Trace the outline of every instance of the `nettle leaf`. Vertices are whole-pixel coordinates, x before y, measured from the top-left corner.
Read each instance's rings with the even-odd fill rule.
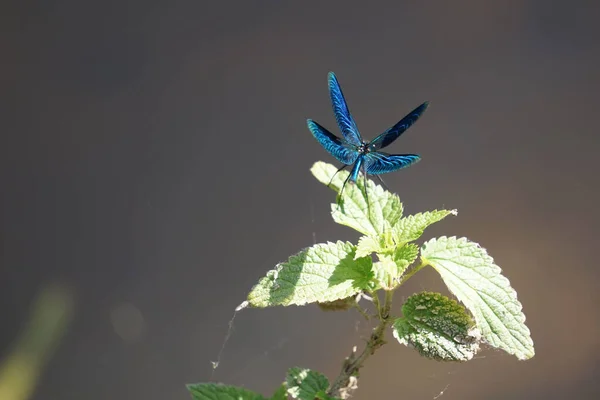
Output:
[[[399,245],[416,240],[421,236],[426,228],[430,225],[441,220],[450,214],[457,215],[457,210],[433,210],[435,211],[419,213],[402,218],[393,226],[392,231],[394,241]]]
[[[410,264],[414,262],[418,255],[418,246],[412,244],[408,244],[398,248],[397,247],[392,255],[382,254],[378,254],[379,261],[374,263],[372,269],[376,280],[381,288],[387,290],[391,290],[398,286],[400,282],[400,278]]]
[[[399,279],[409,266],[417,259],[419,252],[419,247],[414,244],[410,243],[398,248],[397,247],[393,255],[394,262],[395,262],[398,268],[398,274],[397,279]]]
[[[384,221],[384,232],[376,237],[366,236],[362,236],[359,240],[355,257],[358,258],[371,255],[372,253],[376,253],[380,255],[392,255],[398,248],[393,240],[392,229],[388,222]]]
[[[288,394],[294,399],[307,400],[321,399],[325,400],[334,399],[331,397],[326,395],[326,391],[329,386],[329,381],[323,374],[307,369],[299,368],[290,368],[286,377],[287,389]]]
[[[501,270],[483,248],[476,243],[468,241],[466,238],[443,237],[426,242],[421,249],[421,258],[438,271],[449,289],[467,308],[473,315],[484,339],[490,345],[504,350],[520,359],[528,359],[534,356],[534,348],[529,329],[525,324],[525,316],[522,311],[522,305],[517,299],[517,294],[510,284],[509,280],[501,274]]]
[[[423,292],[410,296],[402,307],[403,317],[396,319],[393,325],[393,334],[400,343],[413,347],[423,356],[440,361],[468,361],[478,352],[481,336],[473,321],[464,308],[455,301],[438,293]]]
[[[397,286],[398,268],[396,264],[393,259],[389,256],[381,256],[379,261],[373,264],[373,272],[376,280],[380,287],[386,290],[390,290]]]
[[[282,385],[280,385],[273,395],[274,396],[271,396],[269,400],[288,400],[287,390],[287,386],[284,382]]]
[[[398,196],[385,190],[380,186],[367,179],[368,205],[364,187],[364,180],[361,175],[355,184],[347,183],[339,203],[331,204],[332,216],[335,222],[352,228],[368,236],[376,237],[384,232],[386,225],[385,221],[392,227],[402,216],[402,205]],[[349,175],[349,171],[341,171],[336,174],[337,168],[330,164],[322,162],[316,162],[311,169],[314,176],[322,183],[326,185],[331,181],[330,188],[339,193],[345,181]]]
[[[199,383],[197,384],[188,384],[187,388],[194,400],[238,400],[242,399],[247,400],[268,400],[261,395],[246,389],[236,387],[217,383]]]
[[[358,242],[356,251],[355,258],[360,258],[364,257],[369,256],[373,253],[377,253],[382,250],[379,241],[375,238],[367,236],[362,236]]]
[[[372,276],[372,260],[369,256],[355,260],[355,247],[352,243],[339,241],[334,243],[317,244],[304,250],[289,258],[287,262],[279,264],[275,269],[268,272],[252,289],[247,298],[249,305],[256,307],[299,305],[317,302],[330,302],[355,295],[367,288]]]

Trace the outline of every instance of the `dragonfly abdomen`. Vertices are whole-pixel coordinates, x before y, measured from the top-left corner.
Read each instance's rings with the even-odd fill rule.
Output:
[[[364,158],[363,154],[360,154],[352,168],[349,178],[349,182],[355,183],[357,179],[362,167],[364,162]]]

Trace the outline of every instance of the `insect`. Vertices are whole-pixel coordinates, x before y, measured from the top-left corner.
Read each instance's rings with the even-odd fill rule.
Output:
[[[412,111],[393,126],[388,129],[369,142],[364,141],[350,112],[335,74],[331,71],[328,75],[329,92],[335,117],[344,138],[338,137],[316,122],[310,119],[306,120],[308,127],[312,134],[325,150],[343,164],[335,174],[352,164],[352,169],[348,177],[344,182],[339,194],[340,199],[345,186],[348,182],[355,183],[361,171],[365,180],[365,196],[367,188],[366,181],[368,174],[374,175],[383,183],[379,175],[395,171],[409,166],[419,161],[421,156],[414,154],[403,154],[391,155],[379,150],[393,143],[404,131],[416,122],[427,108],[429,103],[425,102]]]

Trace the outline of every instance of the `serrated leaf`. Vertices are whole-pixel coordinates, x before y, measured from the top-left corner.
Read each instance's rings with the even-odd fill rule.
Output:
[[[484,339],[492,346],[504,350],[520,359],[528,359],[534,356],[534,348],[529,329],[525,324],[525,316],[522,311],[522,305],[517,299],[517,294],[510,284],[509,280],[501,274],[501,270],[483,248],[476,243],[470,242],[465,238],[443,237],[426,242],[421,249],[421,258],[438,271],[449,289],[467,308],[473,315]]]
[[[374,263],[372,267],[375,279],[381,288],[386,290],[390,290],[397,286],[398,268],[396,264],[393,259],[389,256],[382,256],[379,261]]]
[[[479,344],[481,337],[479,331],[474,327],[474,323],[464,308],[455,301],[437,293],[424,292],[410,296],[402,307],[404,317],[396,319],[393,325],[393,334],[400,343],[414,347],[422,356],[441,361],[466,361],[472,359],[479,349]]]
[[[392,227],[394,241],[399,245],[416,240],[421,236],[426,228],[430,225],[441,220],[450,214],[457,215],[457,210],[433,210],[435,211],[419,213],[402,218]]]
[[[287,391],[287,386],[285,382],[284,384],[280,385],[273,395],[271,397],[269,400],[288,400]]]
[[[368,196],[365,192],[363,178],[361,175],[355,184],[347,183],[339,203],[331,204],[332,216],[335,222],[352,228],[368,236],[375,237],[383,233],[385,228],[385,220],[391,227],[399,220],[402,214],[402,205],[398,196],[385,190],[380,186],[367,179]],[[330,164],[322,162],[316,162],[311,169],[314,176],[325,185],[332,183],[328,186],[338,193],[349,175],[348,171],[341,171],[336,174],[337,168]],[[367,207],[367,195],[369,203]]]
[[[288,394],[294,399],[307,400],[314,400],[315,398],[328,399],[325,393],[329,386],[329,380],[322,374],[308,369],[296,368],[290,368],[286,377],[287,389]]]
[[[398,248],[397,247],[391,255],[378,253],[379,261],[374,263],[372,269],[374,274],[375,280],[381,288],[388,290],[392,290],[400,284],[400,278],[406,270],[410,264],[414,262],[418,255],[418,246],[412,244],[408,244]]]
[[[303,250],[272,270],[254,286],[248,296],[248,301],[251,306],[256,307],[299,305],[317,302],[328,302],[353,296],[366,289],[372,275],[371,268],[373,260],[369,257],[354,259],[355,247],[352,243],[339,241],[335,243],[318,244]]]
[[[261,395],[246,389],[240,388],[233,386],[225,385],[218,383],[198,383],[196,384],[188,384],[187,388],[194,400],[241,400],[239,399],[248,400],[268,400]]]
[[[419,247],[414,244],[410,243],[398,248],[397,247],[393,255],[393,259],[396,264],[398,268],[398,275],[395,279],[399,279],[400,277],[411,264],[415,261],[418,256],[419,251]]]
[[[358,242],[356,251],[355,258],[360,258],[364,257],[369,256],[373,253],[380,252],[381,247],[377,239],[372,237],[366,236],[362,236]]]

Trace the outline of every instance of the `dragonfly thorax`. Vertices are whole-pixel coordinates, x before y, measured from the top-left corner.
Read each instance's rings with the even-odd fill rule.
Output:
[[[358,152],[361,154],[365,154],[371,152],[370,145],[369,143],[363,141],[359,147],[358,148]]]

